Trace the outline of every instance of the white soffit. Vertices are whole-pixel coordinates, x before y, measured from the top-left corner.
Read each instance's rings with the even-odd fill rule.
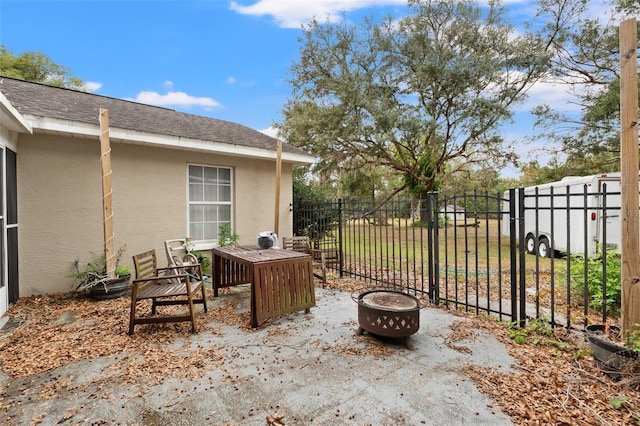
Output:
[[[21,132],[28,131],[26,132],[32,133],[32,128],[22,115],[18,112],[4,95],[5,94],[0,93],[0,123],[5,127],[12,131]]]
[[[254,158],[273,159],[277,156],[275,151],[249,147],[227,143],[208,141],[142,132],[110,127],[109,136],[112,141],[138,145],[143,145],[185,150]],[[29,116],[33,129],[40,130],[48,134],[53,134],[71,136],[91,137],[100,138],[100,126],[85,123],[35,116]],[[282,152],[282,161],[304,164],[312,164],[316,159],[310,155]]]

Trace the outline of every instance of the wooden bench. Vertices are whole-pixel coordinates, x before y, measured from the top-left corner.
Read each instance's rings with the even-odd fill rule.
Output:
[[[204,311],[207,312],[205,289],[199,264],[188,264],[158,268],[155,250],[150,250],[133,256],[136,277],[132,282],[131,311],[130,316],[129,335],[133,335],[135,324],[142,324],[191,321],[192,326],[192,332],[196,332],[194,304],[198,303],[204,305]],[[157,306],[184,305],[188,307],[188,313],[179,315],[157,315]],[[136,312],[138,303],[150,299],[152,303],[151,316],[142,317],[136,316]],[[201,298],[195,298],[197,291],[201,292]]]
[[[326,251],[313,249],[311,246],[309,237],[305,236],[294,236],[292,237],[283,237],[282,240],[283,248],[300,252],[310,254],[312,258],[312,265],[314,270],[319,268],[320,272],[314,272],[314,275],[322,280],[322,286],[325,287],[326,283],[326,272],[327,270]]]

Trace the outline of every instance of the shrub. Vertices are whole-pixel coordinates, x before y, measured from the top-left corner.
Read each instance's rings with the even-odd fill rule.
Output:
[[[323,239],[325,235],[329,234],[337,227],[339,215],[338,203],[333,200],[333,194],[329,185],[321,185],[316,182],[307,180],[303,169],[294,171],[293,182],[293,207],[298,213],[294,215],[293,230],[294,235],[303,236],[309,236],[314,240],[319,241]]]
[[[584,294],[587,290],[590,300],[590,307],[601,310],[604,306],[607,312],[618,312],[621,306],[621,261],[620,254],[612,250],[606,252],[606,257],[603,259],[601,250],[594,257],[588,257],[572,255],[571,260],[570,277],[572,281],[572,288]],[[603,277],[603,266],[606,265],[606,276]],[[585,267],[586,269],[586,287],[585,284]]]
[[[220,247],[231,246],[237,246],[239,238],[239,236],[237,233],[233,232],[229,224],[224,224],[219,227],[218,240],[218,244]]]

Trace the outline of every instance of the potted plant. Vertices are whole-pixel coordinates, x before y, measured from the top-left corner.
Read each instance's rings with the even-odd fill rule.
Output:
[[[129,267],[120,264],[120,260],[125,249],[123,245],[116,253],[116,263],[115,278],[107,275],[105,255],[96,256],[92,259],[81,269],[78,260],[75,261],[76,271],[68,276],[76,280],[75,291],[82,292],[87,292],[92,298],[100,300],[120,297],[127,293],[129,288],[132,271]]]
[[[606,323],[602,325],[600,324],[588,325],[586,328],[586,334],[590,347],[592,355],[603,372],[615,378],[621,378],[624,373],[629,373],[636,372],[640,367],[640,341],[636,333],[632,333],[624,345],[622,341],[620,328]]]

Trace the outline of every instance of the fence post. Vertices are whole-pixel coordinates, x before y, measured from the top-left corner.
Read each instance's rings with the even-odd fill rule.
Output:
[[[607,299],[608,298],[607,291],[607,214],[607,184],[603,182],[602,189],[602,222],[601,226],[602,232],[602,238],[601,242],[602,254],[601,260],[602,264],[602,298],[603,302],[602,305],[602,319],[603,323],[607,323],[607,310],[608,306]],[[586,251],[586,245],[585,248],[585,265],[587,260]],[[585,289],[587,286],[585,280]]]
[[[434,254],[437,253],[437,237],[438,217],[437,212],[434,216],[435,207],[437,207],[437,193],[433,192],[429,192],[425,200],[420,199],[420,205],[426,200],[427,218],[427,239],[428,251],[427,255],[428,261],[428,274],[429,294],[430,302],[437,305],[439,302],[439,289],[437,273],[437,267],[435,264]]]
[[[339,270],[340,278],[344,278],[343,257],[343,233],[342,229],[343,223],[343,208],[342,199],[338,199],[338,239],[339,261]]]
[[[525,231],[525,193],[524,188],[520,187],[519,190],[518,205],[519,203],[518,216],[519,220],[518,224],[519,246],[519,312],[519,325],[523,328],[526,324],[526,274],[525,261],[526,255],[525,244],[526,236],[524,235]]]
[[[516,243],[516,190],[513,188],[509,190],[509,230],[510,252],[511,290],[511,321],[515,323],[517,316],[517,282],[518,278],[517,271],[516,254],[517,256]]]

